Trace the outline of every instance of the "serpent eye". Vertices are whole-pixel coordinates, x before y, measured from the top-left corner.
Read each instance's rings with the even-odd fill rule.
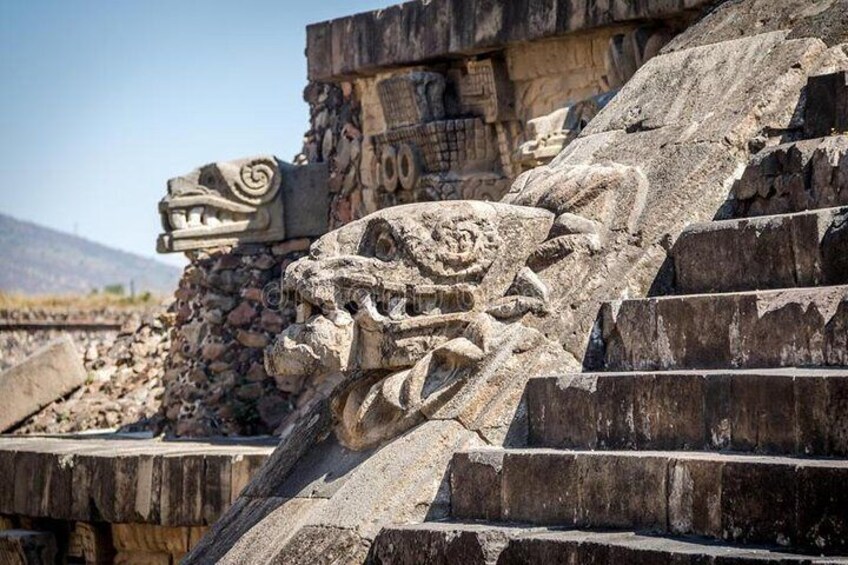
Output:
[[[377,258],[383,261],[390,261],[394,259],[397,253],[397,244],[392,234],[386,230],[381,230],[375,241],[374,253]]]

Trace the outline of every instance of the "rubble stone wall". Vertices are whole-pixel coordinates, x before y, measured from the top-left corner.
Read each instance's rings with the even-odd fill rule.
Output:
[[[161,431],[181,436],[262,435],[273,433],[284,417],[296,407],[298,388],[288,383],[278,384],[266,374],[263,364],[263,348],[294,319],[293,305],[280,302],[279,282],[286,267],[306,252],[311,242],[307,237],[274,244],[247,244],[235,247],[187,253],[190,263],[185,270],[175,295],[174,313],[175,323],[169,352],[165,359]]]
[[[154,427],[163,394],[163,360],[170,348],[170,333],[171,317],[164,306],[153,308],[49,311],[26,309],[0,311],[0,323],[7,325],[0,333],[0,370],[4,370],[21,362],[31,354],[64,335],[71,337],[88,373],[87,382],[68,396],[49,405],[23,422],[15,429],[14,433],[67,433],[98,429],[120,428],[126,431],[150,430]],[[76,321],[118,325],[113,329],[86,329],[72,325]]]

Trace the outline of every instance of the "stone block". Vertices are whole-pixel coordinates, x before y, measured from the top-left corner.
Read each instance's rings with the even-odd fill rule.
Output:
[[[797,396],[799,403],[805,402],[807,407],[805,413],[810,415],[807,426],[801,428],[806,431],[802,437],[813,438],[821,442],[826,433],[821,430],[826,430],[828,450],[833,453],[848,453],[848,380],[834,379],[827,382],[826,393],[820,390],[816,396],[806,396],[799,392]],[[811,403],[815,398],[815,404]],[[813,446],[817,444],[811,442]]]
[[[493,520],[501,519],[502,512],[503,452],[499,451],[488,452],[458,453],[453,457],[451,464],[451,512],[454,517]]]
[[[643,454],[630,454],[609,457],[594,453],[574,455],[579,486],[579,508],[575,522],[580,527],[620,528],[662,532],[667,530],[667,462],[664,458]]]
[[[834,135],[829,137],[792,142],[764,149],[754,156],[740,179],[733,187],[734,214],[739,217],[747,217],[798,212],[806,210],[848,205],[848,135]]]
[[[789,546],[800,544],[796,523],[798,496],[795,465],[772,465],[752,458],[748,460],[729,461],[724,464],[721,485],[721,506],[723,537],[730,541],[741,543],[756,543]],[[816,488],[823,489],[828,485],[820,484]],[[837,473],[844,477],[845,468]]]
[[[632,416],[635,446],[639,449],[673,449],[700,448],[704,442],[705,416],[703,404],[705,380],[696,376],[681,379],[679,375],[658,373],[650,376],[646,375],[634,378],[633,387],[634,398]]]
[[[388,129],[394,129],[441,120],[445,118],[444,96],[446,85],[444,76],[438,73],[417,71],[398,75],[380,81],[376,86]]]
[[[403,564],[426,563],[436,565],[450,565],[460,563],[470,565],[484,565],[492,563],[491,559],[508,541],[508,532],[466,525],[438,524],[429,524],[418,527],[398,528],[386,528],[377,536],[370,554],[374,563],[393,564]]]
[[[314,237],[321,236],[329,230],[329,175],[327,163],[313,163],[305,165],[283,165],[281,169],[283,176],[282,190],[284,203],[285,231],[287,239]]]
[[[530,450],[519,453],[507,452],[504,458],[503,483],[503,520],[518,522],[532,522],[538,524],[549,524],[570,525],[576,523],[580,499],[579,492],[578,467],[574,455],[538,450]]]
[[[595,448],[612,449],[629,449],[635,447],[635,435],[634,422],[632,417],[634,406],[634,396],[633,381],[629,379],[604,380],[598,383],[599,389],[594,395],[599,404],[597,411],[607,415],[598,421],[598,442]]]
[[[848,491],[845,487],[843,471],[822,466],[809,465],[798,468],[796,473],[797,489],[797,527],[795,543],[827,553],[844,553],[848,547]]]
[[[848,478],[848,464],[843,460],[756,456],[720,453],[650,452],[578,452],[541,449],[521,449],[504,451],[503,520],[542,526],[581,527],[596,529],[610,528],[667,534],[708,537],[743,544],[758,544],[834,555],[845,552],[845,497],[837,485]],[[474,481],[474,474],[454,477],[454,485]],[[481,517],[472,515],[464,518],[477,519]]]
[[[57,544],[53,533],[22,530],[5,530],[0,533],[0,562],[4,565],[52,565],[56,563],[57,553]]]
[[[840,378],[835,374],[833,378],[828,379],[814,378],[795,378],[795,421],[796,449],[797,453],[803,455],[848,453],[846,444],[830,440],[838,437],[840,427],[845,430],[845,424],[839,425],[840,420],[846,420],[845,412],[832,412],[828,390],[839,391],[848,390],[848,379]]]
[[[842,366],[848,355],[842,332],[848,320],[848,312],[844,303],[848,294],[846,285],[818,288],[675,297],[627,301],[602,306],[602,319],[605,350],[604,370],[613,371],[784,367],[811,366]]]
[[[597,420],[597,379],[592,376],[576,375],[569,375],[564,377],[552,377],[529,379],[526,389],[529,425],[529,445],[541,447],[571,447],[581,449],[593,449],[598,445]]]
[[[441,59],[473,54],[511,43],[532,41],[606,26],[650,19],[674,18],[705,4],[708,0],[690,0],[686,2],[659,0],[615,5],[588,3],[583,0],[434,0],[425,2],[409,2],[384,9],[307,26],[307,55],[309,79],[313,81],[331,81],[374,72],[379,68],[409,65],[427,59]]]
[[[87,375],[81,359],[71,338],[66,336],[48,345],[35,353],[20,364],[0,373],[0,432],[6,431],[54,401],[68,394],[85,383]]]
[[[721,496],[722,492],[722,464],[711,461],[687,460],[678,460],[671,463],[668,468],[668,530],[677,535],[686,535],[694,533],[720,539],[722,532]]]
[[[583,135],[621,130],[633,133],[666,128],[666,134],[692,142],[736,143],[754,136],[754,131],[744,132],[740,123],[742,116],[749,116],[752,124],[763,119],[762,125],[785,126],[792,115],[773,111],[785,104],[779,104],[766,115],[757,101],[744,94],[765,84],[774,84],[769,96],[797,99],[797,92],[803,87],[804,75],[783,80],[785,70],[801,59],[813,57],[825,48],[818,41],[784,42],[784,32],[760,34],[718,44],[672,52],[649,60],[642,68],[620,91],[605,109],[588,125]],[[683,68],[690,86],[679,90],[671,89],[666,78],[673,72],[678,79]],[[681,128],[676,136],[671,128]]]
[[[721,221],[690,226],[679,237],[672,251],[675,270],[675,290],[682,294],[711,293],[841,284],[848,281],[848,270],[840,250],[844,249],[847,230],[843,227],[848,217],[848,208],[830,208],[824,210],[788,215],[758,217],[750,219]]]
[[[753,565],[768,562],[787,564],[809,564],[842,562],[838,559],[819,558],[782,551],[778,553],[767,548],[742,547],[694,539],[679,539],[638,534],[630,532],[567,531],[547,530],[449,522],[387,527],[376,537],[370,556],[374,562],[386,565],[413,565],[421,563],[522,565],[530,563],[553,563],[591,565],[622,564],[646,565]]]
[[[738,374],[733,377],[731,388],[731,397],[730,424],[732,432],[732,449],[745,452],[786,453],[795,453],[796,444],[795,407],[795,380],[781,375]]]
[[[204,462],[204,457],[200,455],[166,455],[162,460],[161,520],[163,525],[173,526],[195,524],[203,524]]]
[[[848,374],[841,370],[789,369],[785,370],[717,371],[689,371],[661,373],[622,373],[588,374],[530,379],[527,395],[531,446],[566,449],[721,450],[728,449],[768,454],[831,456],[841,457],[847,454],[845,441]],[[591,390],[584,385],[593,382]]]
[[[848,70],[835,73],[810,77],[807,88],[807,99],[804,116],[804,133],[807,138],[823,137],[843,133],[848,133]]]

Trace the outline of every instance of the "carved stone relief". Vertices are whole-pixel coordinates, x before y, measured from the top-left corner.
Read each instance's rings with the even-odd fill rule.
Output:
[[[159,237],[157,248],[160,253],[180,252],[197,249],[206,249],[244,243],[281,241],[289,237],[317,236],[327,230],[327,194],[326,167],[320,164],[296,166],[283,163],[274,157],[267,155],[251,158],[208,164],[188,174],[168,180],[167,195],[160,201],[159,207],[164,233]],[[286,225],[287,204],[292,204],[291,225]]]

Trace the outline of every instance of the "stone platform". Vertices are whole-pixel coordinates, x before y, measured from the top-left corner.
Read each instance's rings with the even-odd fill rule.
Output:
[[[274,448],[276,440],[269,438],[236,440],[170,441],[101,434],[47,437],[0,436],[0,475],[9,479],[0,482],[0,530],[47,532],[53,535],[60,554],[81,558],[88,562],[102,562],[120,554],[125,561],[152,563],[174,563],[194,545],[208,526],[227,510]],[[5,556],[0,549],[0,563]]]

